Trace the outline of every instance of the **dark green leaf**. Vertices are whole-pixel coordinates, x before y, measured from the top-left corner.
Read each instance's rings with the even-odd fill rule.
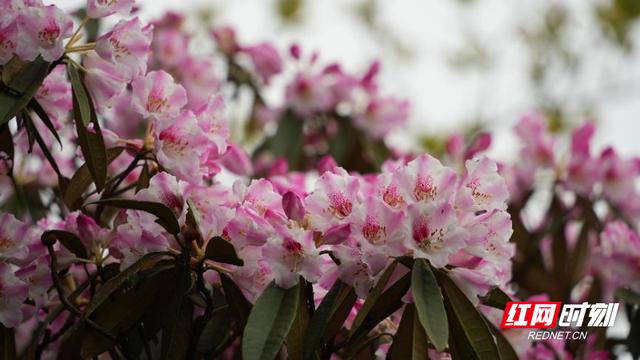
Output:
[[[16,57],[11,60],[9,64],[5,65],[2,76],[6,89],[0,92],[0,125],[6,124],[10,120],[26,107],[29,102],[33,97],[47,75],[50,64],[39,57],[32,62],[23,62]],[[7,71],[7,67],[12,67],[13,71]]]
[[[482,304],[493,307],[499,309],[504,310],[507,302],[512,301],[512,299],[498,287],[496,287],[489,291],[487,295],[482,298]]]
[[[348,317],[357,299],[357,296],[353,287],[347,286],[343,286],[335,302],[329,318],[327,324],[326,328],[322,337],[322,342],[328,342],[335,336],[336,336],[343,327],[344,323]]]
[[[427,359],[427,339],[424,330],[417,317],[414,304],[406,304],[398,329],[393,337],[393,341],[388,354],[387,359],[394,360],[412,360]]]
[[[268,139],[265,145],[275,157],[284,156],[288,161],[290,168],[296,169],[302,164],[299,164],[299,160],[303,151],[304,138],[303,129],[303,121],[290,112],[286,112],[285,114],[278,124],[277,132],[272,137]]]
[[[41,237],[43,241],[47,239],[53,239],[57,240],[68,250],[78,257],[82,259],[86,259],[88,255],[86,249],[84,245],[78,236],[72,233],[66,231],[58,230],[50,230],[43,233]]]
[[[66,191],[64,195],[64,202],[70,209],[75,210],[77,209],[82,205],[78,202],[82,199],[82,194],[86,191],[92,182],[92,178],[86,163],[80,167],[72,177],[69,183]],[[122,152],[124,148],[118,147],[107,149],[107,159],[109,164],[117,158]]]
[[[148,164],[145,162],[137,182],[136,187],[136,192],[149,187],[151,176]]]
[[[314,353],[321,345],[321,341],[326,330],[330,319],[330,316],[335,307],[337,301],[341,292],[348,287],[348,286],[339,280],[336,281],[328,292],[324,297],[311,319],[308,330],[305,337],[303,359],[308,360],[313,359]]]
[[[495,336],[497,344],[498,351],[500,355],[500,360],[518,360],[518,356],[517,354],[509,342],[498,328],[491,323],[488,319],[484,318],[484,319],[490,330],[493,335]]]
[[[25,126],[29,134],[38,144],[45,157],[58,176],[58,180],[60,181],[61,185],[66,180],[60,171],[58,166],[54,158],[50,152],[46,144],[39,133],[37,129],[32,122],[32,119],[25,112],[24,117]]]
[[[383,291],[386,286],[389,279],[395,270],[396,268],[397,262],[394,261],[388,266],[380,277],[377,283],[367,297],[363,305],[359,310],[356,316],[350,329],[349,335],[352,336],[355,332],[359,330],[360,326],[363,322],[369,312],[376,303],[380,297]]]
[[[33,98],[28,105],[30,109],[32,109],[49,130],[54,136],[59,144],[62,150],[62,144],[56,129],[45,110],[41,106],[37,100]]]
[[[218,296],[214,296],[213,309],[209,317],[206,322],[197,342],[197,351],[210,359],[214,352],[219,351],[219,347],[223,345],[229,339],[233,332],[233,320],[231,312],[229,310],[229,305],[223,295],[219,290],[215,290]],[[221,299],[217,302],[215,299]]]
[[[637,359],[640,358],[640,341],[637,340],[640,339],[640,309],[636,307],[635,311],[630,311],[628,315],[630,324],[630,328],[629,333],[626,340],[626,344],[629,352],[632,354],[633,358]]]
[[[7,328],[2,324],[0,322],[0,360],[13,360],[17,359],[14,329],[12,328]]]
[[[446,309],[452,332],[455,336],[450,345],[464,349],[462,352],[462,358],[473,358],[481,360],[488,359],[488,360],[499,359],[499,355],[497,347],[493,337],[484,320],[476,308],[456,285],[453,281],[443,274],[438,274],[438,278],[440,285],[444,292]]]
[[[374,327],[397,310],[404,305],[402,299],[410,288],[411,282],[411,273],[409,272],[390,286],[379,298],[366,317],[359,331],[352,336],[356,341],[368,333]]]
[[[13,168],[14,151],[13,140],[11,132],[7,123],[3,125],[0,125],[0,153],[3,153],[7,155],[0,155],[0,161],[5,161],[9,160],[11,162],[7,163]]]
[[[414,262],[412,273],[412,293],[418,317],[430,340],[436,349],[441,352],[447,347],[449,334],[447,317],[440,288],[429,264],[425,259],[419,259]]]
[[[107,160],[106,149],[104,141],[93,103],[85,87],[75,66],[68,64],[67,68],[72,87],[73,111],[78,139],[81,149],[89,170],[99,192],[103,190],[106,181],[107,171]],[[87,127],[91,122],[93,129],[88,131]]]
[[[252,304],[248,301],[240,289],[229,276],[221,272],[219,274],[226,299],[235,317],[240,329],[244,329],[248,318],[252,308]]]
[[[239,266],[243,266],[244,264],[243,260],[239,258],[237,254],[233,245],[228,241],[220,237],[214,237],[209,240],[206,248],[205,255],[207,259],[215,261]]]
[[[297,310],[299,299],[299,284],[289,289],[282,289],[272,282],[259,297],[251,311],[244,332],[242,342],[242,355],[245,360],[273,360],[281,349],[286,336],[290,329],[294,321]]]
[[[137,261],[109,280],[97,290],[92,300],[89,304],[84,313],[85,318],[89,316],[99,307],[117,290],[131,278],[139,272],[153,267],[157,263],[168,255],[166,252],[147,253],[139,259]]]
[[[148,271],[149,275],[142,275],[136,286],[126,287],[113,296],[97,308],[92,317],[95,323],[114,337],[124,333],[141,320],[148,307],[155,299],[160,288],[167,285],[172,280],[169,276],[170,270],[166,269],[161,271]],[[102,335],[87,327],[83,327],[80,331],[82,331],[82,337],[81,353],[84,358],[91,358],[109,350],[114,344]]]
[[[162,226],[170,233],[174,235],[180,233],[180,227],[176,216],[170,208],[161,203],[147,201],[143,201],[123,199],[105,199],[86,204],[89,205],[94,205],[101,204],[99,205],[109,206],[126,209],[138,210],[147,212],[156,216],[158,224]]]
[[[188,296],[189,291],[192,287],[192,280],[190,271],[186,264],[181,264],[174,269],[175,277],[171,283],[176,287],[166,309],[165,324],[163,327],[162,340],[162,359],[178,360],[187,358],[188,348],[190,343],[194,306]]]
[[[311,316],[309,307],[305,306],[309,301],[313,302],[313,297],[311,293],[311,299],[307,298],[307,285],[311,285],[301,278],[299,287],[298,295],[299,297],[296,315],[293,323],[286,337],[287,349],[287,355],[289,359],[296,359],[298,360],[303,358],[304,344],[306,331],[309,327],[310,318]]]

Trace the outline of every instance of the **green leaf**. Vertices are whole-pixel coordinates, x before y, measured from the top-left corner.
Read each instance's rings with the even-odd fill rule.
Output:
[[[142,274],[136,285],[123,287],[120,291],[102,304],[92,315],[94,322],[114,337],[123,334],[138,323],[142,318],[145,312],[156,297],[160,287],[171,284],[170,269],[165,269],[160,271],[146,271],[150,274]],[[81,353],[83,358],[91,358],[109,350],[114,345],[111,341],[92,329],[84,326],[80,328],[82,335]]]
[[[445,304],[452,334],[450,346],[457,348],[453,352],[465,359],[469,358],[482,360],[486,359],[490,360],[499,359],[499,353],[494,339],[483,318],[476,308],[448,276],[438,273],[438,279],[445,296]]]
[[[175,290],[166,308],[165,324],[163,326],[161,355],[161,359],[179,360],[187,358],[188,349],[190,342],[194,308],[192,301],[189,299],[188,294],[192,286],[191,272],[186,264],[178,264],[174,270],[174,279],[171,283],[175,285]]]
[[[88,189],[92,181],[92,178],[86,163],[78,169],[69,182],[68,186],[63,198],[64,202],[70,209],[75,210],[81,207],[80,201],[84,192]],[[109,164],[117,158],[123,151],[123,147],[116,147],[114,148],[107,149],[107,160]]]
[[[59,144],[62,150],[62,144],[56,129],[45,110],[41,106],[37,100],[34,97],[29,103],[28,107],[33,110],[40,119],[54,136]]]
[[[321,302],[312,317],[309,324],[308,330],[306,334],[304,344],[303,359],[308,360],[313,359],[314,353],[320,346],[322,341],[323,335],[328,327],[328,323],[331,318],[331,314],[334,310],[340,295],[348,286],[339,280],[336,281]]]
[[[209,240],[206,248],[205,255],[206,259],[212,260],[218,262],[230,264],[239,266],[243,266],[244,264],[243,260],[239,258],[237,254],[233,245],[228,241],[220,237],[214,237]]]
[[[80,76],[76,67],[68,63],[67,68],[72,87],[73,111],[78,139],[81,149],[89,170],[99,192],[103,190],[106,181],[107,171],[107,158],[106,149],[104,141],[93,103]],[[91,123],[94,128],[90,131],[86,128]]]
[[[387,267],[376,284],[367,297],[363,305],[359,310],[354,320],[349,332],[349,336],[351,336],[358,331],[364,320],[380,297],[383,291],[386,286],[389,279],[393,273],[398,263],[394,261]]]
[[[143,189],[145,189],[149,187],[151,176],[150,172],[149,167],[146,161],[145,162],[141,172],[136,185],[136,193]]]
[[[500,360],[518,360],[518,356],[517,354],[509,342],[504,336],[500,330],[495,326],[485,317],[483,317],[491,332],[495,336],[496,340],[498,351],[500,355]]]
[[[233,333],[233,319],[226,299],[219,289],[215,289],[213,299],[213,308],[199,336],[196,349],[201,354],[210,359],[214,353],[223,349],[217,349],[232,337]]]
[[[496,287],[489,291],[487,295],[482,298],[482,304],[493,307],[497,309],[504,310],[507,302],[512,301],[512,299],[498,287]]]
[[[0,125],[4,125],[26,107],[29,102],[33,97],[48,74],[50,64],[39,57],[32,62],[24,62],[16,57],[10,61],[3,69],[2,79],[6,88],[0,92]],[[12,68],[11,71],[7,71],[8,67]]]
[[[50,230],[43,233],[41,237],[43,240],[48,239],[54,239],[59,241],[64,247],[75,255],[79,258],[83,259],[87,259],[88,256],[87,251],[84,245],[78,236],[72,233],[66,231],[58,230]]]
[[[43,154],[60,179],[64,178],[60,171],[58,166],[54,158],[50,152],[45,142],[39,133],[38,129],[34,125],[28,113],[24,111],[23,115],[24,121],[25,126],[30,138],[33,138],[40,148],[42,150]]]
[[[282,289],[272,282],[258,298],[250,313],[247,324],[244,330],[242,342],[242,355],[245,360],[273,360],[281,349],[286,336],[290,329],[294,321],[296,315],[299,299],[298,293],[300,284],[288,289]]]
[[[287,160],[291,169],[296,169],[301,165],[299,160],[303,152],[304,139],[303,128],[304,122],[290,111],[285,113],[279,122],[277,132],[270,138],[266,140],[265,147],[270,150],[275,157],[284,156]]]
[[[414,304],[406,304],[401,320],[388,353],[387,359],[394,360],[420,360],[428,358],[427,351],[427,339],[424,330],[417,317]]]
[[[353,287],[349,286],[344,286],[338,295],[330,315],[326,328],[322,337],[322,342],[328,342],[335,336],[336,336],[343,327],[344,323],[349,315],[357,299],[357,296]]]
[[[311,285],[302,278],[300,278],[298,289],[299,289],[298,294],[299,298],[296,315],[293,323],[286,337],[287,349],[287,355],[289,359],[302,359],[303,357],[304,346],[306,330],[308,329],[311,315],[311,309],[306,305],[310,302],[313,303],[313,293],[309,294],[307,291]]]
[[[419,259],[414,262],[412,273],[412,293],[418,317],[428,336],[435,348],[441,352],[447,347],[449,331],[447,318],[441,291],[430,265],[425,259]]]
[[[230,277],[223,272],[219,272],[223,290],[228,303],[236,319],[239,329],[244,329],[248,318],[252,308],[252,304],[248,301],[240,289]]]
[[[8,124],[3,124],[5,125],[0,125],[0,152],[5,153],[10,161],[11,170],[13,168],[14,150],[13,142],[13,138]]]
[[[15,339],[14,328],[8,328],[0,323],[0,360],[13,360],[17,359]]]
[[[122,199],[105,199],[86,204],[89,205],[98,205],[110,206],[120,208],[144,211],[154,215],[159,219],[155,221],[166,229],[170,233],[175,235],[180,232],[180,227],[176,216],[170,208],[161,203],[145,201]]]
[[[155,252],[146,254],[139,259],[134,263],[112,278],[108,280],[105,284],[98,288],[92,300],[85,310],[84,315],[86,317],[90,316],[100,306],[117,290],[124,284],[139,272],[151,268],[158,262],[167,257],[168,253],[164,252]]]
[[[404,305],[402,299],[410,288],[411,284],[411,273],[409,272],[394,283],[381,295],[368,314],[359,330],[351,337],[356,341],[369,332],[374,327]]]

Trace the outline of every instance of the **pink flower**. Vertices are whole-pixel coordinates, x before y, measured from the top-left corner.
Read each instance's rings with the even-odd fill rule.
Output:
[[[214,184],[210,186],[199,186],[189,185],[186,191],[186,195],[192,202],[197,209],[200,215],[200,231],[205,241],[217,236],[222,236],[224,229],[235,215],[234,208],[238,202],[236,198],[229,188],[220,184]]]
[[[36,93],[35,98],[44,109],[58,130],[62,127],[62,122],[67,119],[68,115],[72,108],[71,86],[69,82],[66,78],[65,65],[57,65],[46,78]]]
[[[269,84],[271,78],[276,75],[282,72],[283,68],[283,63],[281,58],[274,46],[268,43],[261,43],[253,46],[245,47],[241,50],[249,56],[252,62],[255,71],[264,84]]]
[[[364,262],[362,249],[356,245],[356,239],[350,238],[349,242],[332,247],[333,255],[341,262],[337,269],[337,274],[339,279],[345,283],[351,286],[356,290],[356,295],[365,299],[374,283],[374,278],[371,273],[369,266],[365,260]]]
[[[244,262],[244,266],[236,267],[231,275],[234,281],[243,291],[248,300],[255,302],[256,299],[273,279],[272,271],[268,261],[263,256],[261,247],[249,246],[238,250],[238,255]]]
[[[91,18],[100,18],[108,16],[117,13],[124,16],[129,15],[133,7],[135,0],[87,0],[87,15]]]
[[[71,36],[73,27],[73,22],[69,15],[65,13],[54,5],[39,7],[30,7],[21,12],[18,18],[19,43],[16,48],[17,55],[24,60],[28,61],[32,61],[40,54],[45,61],[53,61],[58,59],[62,56],[64,52],[62,40]]]
[[[407,121],[409,117],[409,102],[405,100],[399,100],[395,98],[390,97],[386,98],[375,98],[370,101],[364,113],[356,116],[354,119],[355,124],[361,129],[366,132],[372,137],[376,139],[383,138],[391,132],[403,126]]]
[[[186,60],[188,53],[189,40],[186,34],[177,29],[171,28],[167,28],[165,29],[160,29],[155,31],[152,44],[154,60],[163,68],[170,69],[178,66]]]
[[[268,213],[275,215],[282,220],[287,219],[282,206],[282,196],[275,191],[271,183],[267,179],[253,180],[248,187],[244,185],[239,181],[235,183],[233,188],[235,196],[239,199],[239,205],[236,211],[235,217],[231,220],[225,230],[225,235],[235,244],[240,248],[249,245],[262,245],[273,232],[272,226],[265,218]]]
[[[254,172],[253,165],[249,156],[245,150],[241,148],[234,144],[229,144],[225,153],[220,159],[220,164],[230,171],[236,174],[246,176],[250,175]]]
[[[311,75],[301,72],[296,74],[291,84],[286,87],[286,102],[294,111],[304,117],[312,114],[316,112],[328,111],[334,104],[332,95],[329,88],[324,83],[322,74],[318,75]]]
[[[604,286],[605,301],[610,301],[613,297],[613,292],[619,287],[629,287],[635,291],[640,291],[640,250],[640,238],[636,232],[628,227],[624,222],[620,221],[608,222],[600,237],[600,243],[594,252],[594,257],[591,262],[594,271],[600,274],[604,281]]]
[[[475,218],[466,226],[468,236],[466,240],[467,244],[464,251],[469,254],[496,263],[502,263],[509,262],[515,253],[515,249],[514,244],[509,242],[512,232],[513,234],[511,216],[505,211],[494,210],[480,215]]]
[[[195,184],[199,184],[202,179],[202,175],[200,167],[200,158],[201,154],[205,153],[207,148],[207,139],[201,128],[197,124],[195,116],[191,111],[183,111],[173,123],[157,135],[157,143],[155,148],[157,158],[160,164],[171,173],[181,180]]]
[[[337,224],[346,223],[353,210],[360,200],[358,192],[360,184],[357,178],[347,174],[342,168],[339,174],[327,172],[320,177],[316,183],[315,189],[305,200],[305,206],[309,213],[309,220],[311,227],[318,231],[325,231]]]
[[[10,61],[15,54],[17,46],[19,41],[18,36],[18,30],[17,23],[12,20],[9,23],[0,27],[0,65],[4,65]]]
[[[478,158],[466,161],[466,173],[461,182],[460,187],[457,193],[457,206],[466,209],[470,212],[485,211],[489,211],[495,209],[506,210],[507,206],[507,200],[509,195],[506,183],[503,177],[499,175],[496,163],[484,155],[482,158]]]
[[[186,187],[186,183],[180,181],[175,177],[165,172],[160,172],[151,178],[149,185],[149,187],[138,192],[135,197],[136,200],[149,201],[162,203],[174,212],[180,224],[184,223],[187,210],[183,194]]]
[[[146,73],[149,53],[151,46],[153,25],[143,26],[139,19],[136,17],[129,20],[122,20],[115,25],[111,31],[99,37],[96,42],[95,51],[103,58],[117,65],[118,70],[130,81]]]
[[[322,264],[322,260],[313,240],[313,232],[294,227],[290,228],[286,226],[277,226],[274,233],[268,240],[266,245],[263,249],[263,255],[270,265],[276,284],[283,288],[289,288],[295,285],[298,281],[299,276],[310,282],[316,282],[323,275]]]
[[[400,256],[404,254],[406,249],[404,242],[405,238],[409,236],[409,232],[404,221],[405,216],[404,212],[392,210],[380,197],[368,196],[363,203],[357,206],[353,214],[350,218],[351,222],[351,234],[357,238],[365,247],[377,247],[379,252],[383,253],[387,256]]]
[[[102,257],[101,250],[108,248],[111,237],[111,233],[110,231],[99,226],[94,219],[79,212],[75,212],[68,215],[64,220],[64,230],[77,234],[86,249],[88,249],[89,253],[97,257]],[[93,253],[94,251],[100,253]]]
[[[137,78],[132,82],[133,96],[132,107],[144,117],[156,119],[156,130],[161,131],[170,126],[173,119],[179,116],[181,110],[187,103],[187,97],[185,89],[182,86],[175,83],[171,75],[163,71],[154,71],[148,73],[146,76]]]
[[[602,175],[600,163],[595,159],[591,157],[590,146],[590,142],[595,132],[595,125],[591,122],[587,122],[574,131],[571,138],[571,150],[569,162],[567,166],[567,184],[578,193],[587,196],[592,192],[594,184],[599,181]]]
[[[115,234],[113,239],[110,244],[109,253],[121,260],[121,266],[125,267],[130,265],[142,256],[150,252],[157,251],[164,251],[171,246],[170,239],[164,228],[155,222],[155,216],[141,211],[127,210],[119,213],[114,222]]]
[[[222,95],[211,95],[206,103],[196,113],[198,125],[201,128],[209,143],[209,151],[202,157],[208,160],[216,160],[227,152],[228,142],[230,135],[229,125],[224,113],[225,107],[224,99]]]
[[[636,185],[636,177],[639,172],[637,167],[633,159],[624,159],[619,156],[613,148],[607,148],[602,152],[599,163],[601,171],[603,172],[602,183],[602,189],[606,198],[618,204],[623,203],[630,198],[630,195],[635,193]]]
[[[434,202],[438,203],[448,201],[452,199],[455,193],[455,188],[457,180],[457,175],[453,170],[443,166],[440,161],[429,155],[423,154],[410,162],[404,167],[398,169],[393,179],[383,194],[383,199],[390,205],[405,201],[408,203],[417,202]]]
[[[91,95],[93,101],[98,111],[102,112],[112,105],[114,99],[123,93],[127,85],[127,79],[115,64],[104,59],[93,52],[85,56],[84,67],[88,70],[85,74],[85,83]]]
[[[540,166],[545,167],[554,165],[555,161],[553,148],[554,146],[554,141],[552,136],[548,131],[544,118],[538,114],[530,114],[523,117],[515,127],[515,132],[524,145],[521,151],[522,163],[526,166],[535,168]]]
[[[4,262],[0,262],[0,322],[6,327],[11,328],[19,326],[22,321],[22,314],[21,307],[24,300],[26,299],[28,290],[27,285],[15,276],[12,265]]]
[[[29,225],[18,220],[10,213],[0,213],[0,262],[23,259],[28,255],[28,245],[31,237],[33,236]]]
[[[409,223],[411,233],[406,240],[406,246],[413,251],[414,258],[424,258],[430,261],[433,266],[440,268],[448,264],[450,255],[454,253],[464,246],[464,241],[466,233],[462,227],[458,226],[454,208],[448,203],[435,204],[430,202],[428,203],[419,203],[409,206],[407,220]]]
[[[219,72],[216,71],[215,60],[207,56],[188,56],[180,65],[179,71],[180,81],[187,91],[189,102],[188,107],[196,111],[207,105],[213,96],[211,94],[215,92],[220,88],[221,82]]]
[[[228,55],[232,55],[238,51],[239,47],[237,43],[235,31],[233,28],[226,26],[221,27],[217,27],[211,31],[211,35],[213,36],[217,43],[218,48],[224,53]]]

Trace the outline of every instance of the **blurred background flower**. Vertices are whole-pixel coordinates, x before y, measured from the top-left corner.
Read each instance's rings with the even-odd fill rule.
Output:
[[[587,117],[601,123],[596,144],[613,143],[624,154],[638,153],[640,149],[633,130],[638,128],[636,116],[640,113],[640,57],[637,52],[640,41],[640,2],[633,0],[567,0],[563,1],[489,0],[460,0],[438,1],[406,0],[387,1],[373,0],[241,0],[227,1],[183,0],[178,4],[168,0],[139,0],[139,14],[146,21],[156,19],[167,10],[176,10],[198,16],[189,16],[193,30],[201,31],[213,25],[229,25],[235,27],[242,43],[272,42],[283,52],[294,42],[304,43],[307,51],[316,50],[326,62],[338,61],[351,71],[363,70],[375,59],[382,60],[380,83],[391,95],[411,100],[410,124],[392,140],[402,148],[426,148],[434,153],[442,147],[444,134],[465,128],[470,134],[482,127],[495,132],[492,155],[502,158],[516,153],[509,150],[515,143],[511,128],[521,114],[535,109],[547,113],[552,130],[563,130]],[[80,8],[84,0],[64,0],[56,2],[67,10]]]

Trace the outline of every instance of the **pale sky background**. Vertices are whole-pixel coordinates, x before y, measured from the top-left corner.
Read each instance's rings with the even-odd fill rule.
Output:
[[[586,102],[594,106],[600,123],[597,144],[614,144],[623,154],[640,154],[640,143],[636,134],[640,126],[640,56],[625,56],[619,48],[604,40],[591,15],[589,4],[605,0],[476,0],[466,5],[454,0],[405,0],[379,1],[379,24],[411,51],[409,58],[402,57],[354,15],[354,9],[362,0],[308,0],[300,25],[284,25],[275,13],[275,0],[180,0],[137,0],[142,9],[140,16],[147,21],[157,18],[167,9],[192,12],[196,9],[215,9],[215,23],[233,25],[244,43],[271,41],[284,51],[294,41],[303,44],[305,49],[318,51],[324,61],[340,61],[350,70],[361,71],[374,59],[379,58],[384,63],[381,80],[383,92],[412,100],[412,115],[410,124],[396,140],[415,139],[415,135],[448,132],[473,122],[476,115],[481,114],[495,132],[493,154],[501,158],[514,153],[511,129],[521,114],[535,109],[528,73],[529,53],[518,34],[518,29],[534,27],[540,23],[542,11],[551,4],[558,3],[569,6],[569,30],[565,42],[581,53],[584,64],[576,74],[570,74],[564,69],[556,69],[557,81],[547,90],[571,109]],[[486,47],[491,59],[487,68],[481,71],[472,69],[460,71],[449,67],[448,60],[453,53],[463,48],[469,37]],[[70,10],[83,5],[83,0],[48,1]],[[640,45],[640,28],[632,30],[634,42]]]

